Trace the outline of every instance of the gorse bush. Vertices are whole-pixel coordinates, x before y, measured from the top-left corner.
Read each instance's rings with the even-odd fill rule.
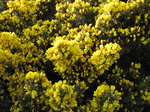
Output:
[[[116,0],[1,0],[0,3],[0,111],[3,112],[83,112],[147,112],[150,107],[150,23],[150,2],[147,0],[130,0],[126,1]]]

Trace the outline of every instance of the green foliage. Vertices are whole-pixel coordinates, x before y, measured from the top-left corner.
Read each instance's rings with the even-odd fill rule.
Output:
[[[150,36],[150,15],[150,2],[147,0],[129,0],[126,2],[119,0],[1,0],[0,3],[0,111],[3,112],[9,111],[16,112],[118,112],[147,112],[150,105]]]

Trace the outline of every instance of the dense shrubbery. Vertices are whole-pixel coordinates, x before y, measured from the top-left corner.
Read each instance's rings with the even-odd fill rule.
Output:
[[[128,0],[128,2],[124,2],[119,0],[1,0],[0,3],[0,111],[3,112],[65,112],[145,112],[150,108],[150,27],[150,2],[147,0]]]

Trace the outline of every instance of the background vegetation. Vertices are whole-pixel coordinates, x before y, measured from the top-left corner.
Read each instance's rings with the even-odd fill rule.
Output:
[[[3,112],[83,112],[147,112],[150,107],[150,21],[150,4],[149,0],[130,0],[126,1],[116,0],[1,0],[0,3],[0,111]]]

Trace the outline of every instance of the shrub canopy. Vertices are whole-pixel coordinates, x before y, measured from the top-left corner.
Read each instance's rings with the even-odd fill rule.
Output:
[[[8,111],[17,112],[118,112],[147,112],[150,105],[150,23],[150,4],[149,0],[130,0],[126,1],[116,0],[1,0],[0,3],[0,111],[4,112]]]

